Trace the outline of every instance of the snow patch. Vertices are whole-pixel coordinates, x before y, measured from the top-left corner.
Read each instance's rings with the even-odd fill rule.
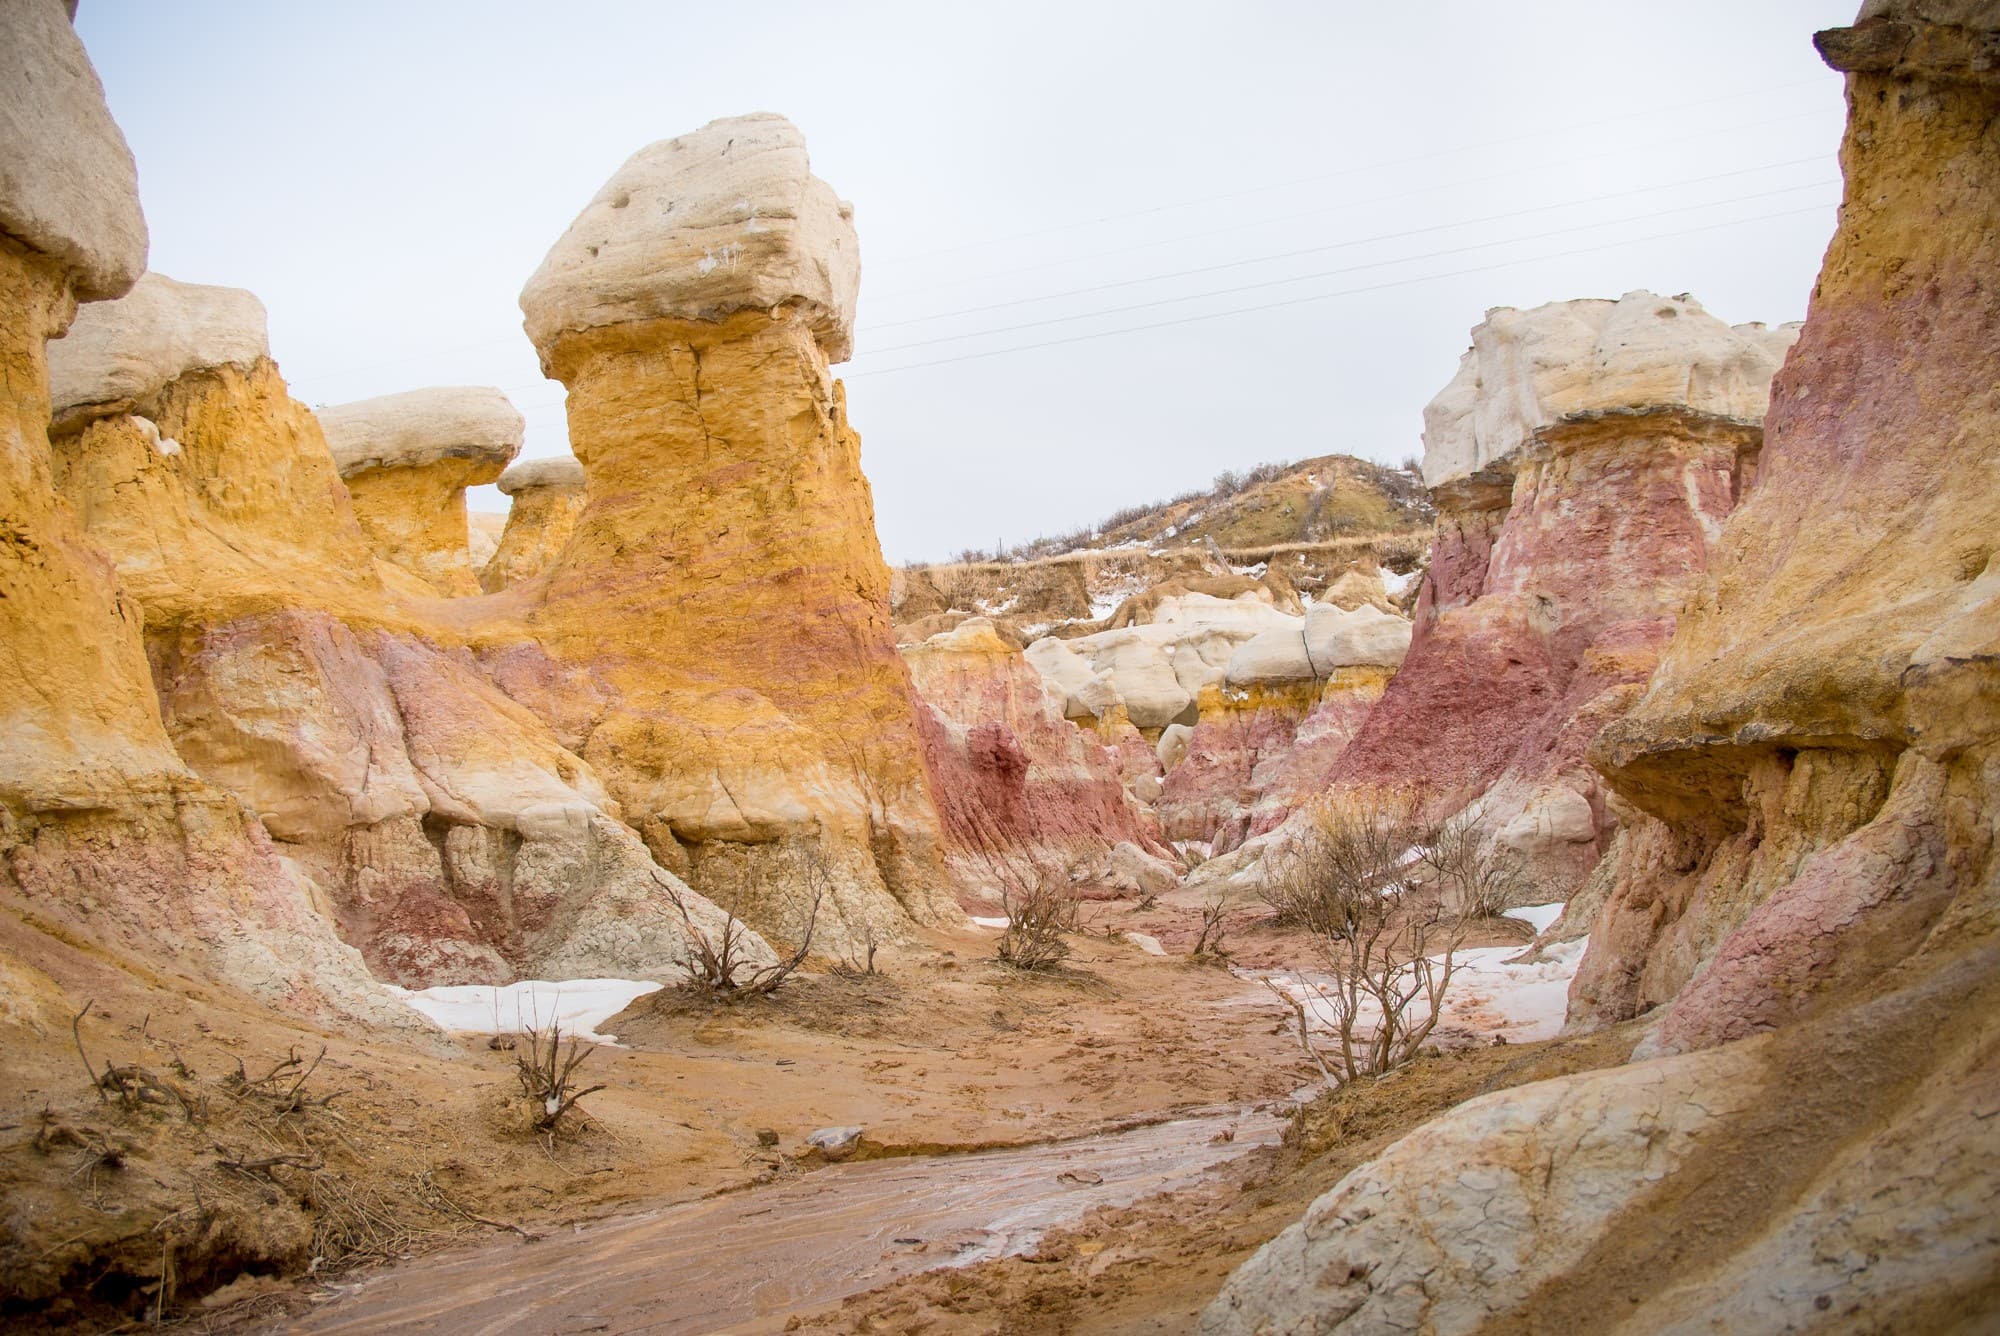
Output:
[[[1547,930],[1561,915],[1565,906],[1565,901],[1538,905],[1518,907],[1504,911],[1502,916],[1519,920],[1530,925],[1538,936]]]
[[[989,917],[971,916],[970,921],[974,926],[992,930],[1004,930],[1009,926],[1010,920],[1007,916]]]
[[[560,1024],[564,1032],[584,1041],[613,1044],[616,1038],[595,1032],[595,1027],[611,1019],[638,998],[662,989],[660,982],[597,978],[556,981],[523,981],[503,986],[479,985],[439,986],[416,991],[383,984],[387,991],[449,1032],[477,1034],[513,1034]]]
[[[1413,571],[1407,574],[1398,574],[1385,567],[1378,567],[1378,574],[1387,594],[1393,598],[1400,598],[1419,578],[1419,571]]]

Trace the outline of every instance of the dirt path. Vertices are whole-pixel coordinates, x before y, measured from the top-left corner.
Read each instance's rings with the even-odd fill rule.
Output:
[[[504,1333],[677,1333],[779,1330],[788,1315],[919,1272],[1029,1253],[1046,1230],[1078,1221],[1093,1208],[1127,1206],[1147,1196],[1190,1186],[1219,1163],[1277,1142],[1283,1120],[1268,1109],[1221,1111],[1075,1140],[1013,1150],[835,1165],[788,1181],[527,1243],[491,1244],[432,1255],[350,1286],[315,1311],[264,1330],[305,1333],[447,1332],[499,1336]]]

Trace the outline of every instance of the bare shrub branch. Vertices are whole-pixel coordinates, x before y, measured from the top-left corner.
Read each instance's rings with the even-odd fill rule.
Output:
[[[1036,870],[1018,879],[1011,877],[1003,879],[1002,896],[1008,923],[997,945],[999,960],[1018,969],[1032,970],[1052,967],[1068,957],[1070,948],[1065,935],[1079,931],[1080,901],[1073,886],[1064,878],[1043,870]]]
[[[1454,907],[1436,877],[1424,877],[1441,835],[1437,824],[1424,818],[1418,796],[1330,801],[1315,806],[1272,861],[1273,872],[1264,895],[1283,921],[1311,933],[1327,967],[1327,982],[1300,981],[1326,1015],[1334,1044],[1333,1072],[1341,1082],[1388,1071],[1408,1060],[1435,1029],[1466,933],[1468,919]],[[1307,1006],[1289,994],[1300,1025],[1302,1042],[1318,1061],[1307,1028]]]

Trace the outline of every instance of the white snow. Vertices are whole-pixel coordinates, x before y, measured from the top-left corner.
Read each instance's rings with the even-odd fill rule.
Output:
[[[1564,901],[1538,905],[1518,907],[1504,911],[1503,916],[1521,921],[1530,925],[1538,936],[1542,933],[1561,916],[1565,906]]]
[[[994,930],[1005,930],[1009,925],[1010,920],[1007,916],[989,917],[971,916],[970,920],[972,924],[978,927]]]
[[[388,992],[450,1032],[481,1034],[514,1034],[559,1023],[565,1033],[589,1042],[616,1043],[612,1036],[596,1033],[594,1028],[622,1011],[637,998],[662,989],[660,982],[598,978],[557,981],[524,981],[504,986],[478,985],[441,986],[415,991],[384,984]]]
[[[1552,1038],[1560,1033],[1565,1019],[1569,986],[1589,940],[1585,938],[1547,947],[1540,962],[1521,962],[1522,949],[1516,946],[1470,948],[1454,953],[1455,969],[1445,997],[1441,1026],[1464,1030],[1482,1039],[1504,1034],[1509,1040],[1525,1042]],[[1271,974],[1263,978],[1303,1004],[1315,1030],[1332,1031],[1336,1016],[1332,1002],[1319,996],[1317,988],[1332,986],[1331,976],[1313,972]],[[1364,997],[1360,1029],[1371,1030],[1380,1012]],[[1426,1012],[1420,1000],[1410,1008],[1410,1020],[1420,1020]],[[1239,977],[1260,978],[1238,970]]]
[[[1387,594],[1393,598],[1400,598],[1419,577],[1419,572],[1413,571],[1407,574],[1397,574],[1385,567],[1378,567],[1378,573]]]

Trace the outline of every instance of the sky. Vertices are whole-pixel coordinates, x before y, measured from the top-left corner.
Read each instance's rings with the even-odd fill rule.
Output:
[[[1690,294],[1730,323],[1802,319],[1838,205],[1842,86],[1809,45],[1812,31],[1852,21],[1855,0],[1683,0],[1679,3],[1090,3],[534,4],[495,0],[310,3],[83,0],[77,24],[137,160],[155,270],[182,280],[250,288],[269,308],[272,350],[298,399],[320,406],[435,384],[496,384],[528,418],[525,457],[567,452],[562,386],[542,378],[516,303],[521,286],[578,212],[631,152],[727,115],[781,111],[805,131],[815,172],[855,205],[864,269],[853,360],[841,368],[888,559],[901,563],[1064,532],[1255,464],[1342,451],[1393,465],[1421,453],[1421,418],[1487,309],[1646,289]],[[502,512],[505,499],[482,487],[473,507]]]

